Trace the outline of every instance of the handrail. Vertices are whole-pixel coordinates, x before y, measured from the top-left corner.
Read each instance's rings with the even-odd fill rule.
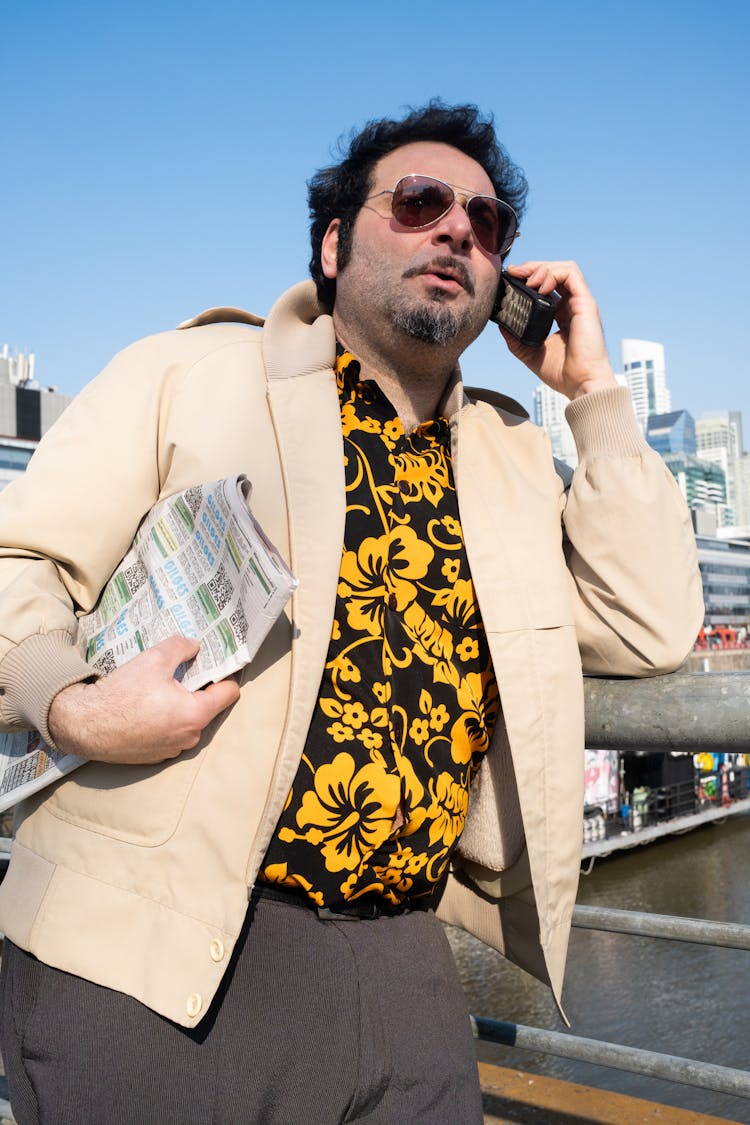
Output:
[[[586,742],[587,747],[623,751],[632,750],[696,752],[749,752],[750,745],[750,671],[721,673],[676,673],[642,679],[603,679],[588,677],[584,679]]]
[[[572,925],[577,928],[680,941],[750,951],[750,926],[736,923],[727,923],[611,908],[593,906],[575,905]]]
[[[695,1060],[592,1039],[475,1016],[470,1016],[474,1037],[480,1040],[604,1066],[735,1096],[750,1098],[750,1072]],[[750,950],[750,926],[601,907],[575,905],[573,913],[573,926],[581,928],[689,942],[720,947]]]
[[[699,1061],[576,1036],[565,1033],[544,1030],[506,1022],[471,1016],[472,1029],[476,1039],[600,1065],[735,1096],[750,1098],[750,1073]]]

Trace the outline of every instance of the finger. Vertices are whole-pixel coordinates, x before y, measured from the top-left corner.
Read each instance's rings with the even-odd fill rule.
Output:
[[[551,293],[556,287],[556,278],[550,267],[550,263],[542,262],[528,262],[515,266],[509,267],[507,271],[512,277],[516,277],[531,288],[545,295]]]
[[[200,647],[200,642],[195,639],[177,634],[167,638],[152,647],[149,651],[163,658],[165,662],[169,667],[171,674],[181,664],[193,659],[198,654]]]
[[[545,293],[550,292],[550,283],[552,288],[559,288],[571,295],[589,295],[589,290],[579,266],[575,261],[545,261],[531,260],[526,262],[507,267],[507,272],[514,276],[524,279],[526,284]]]
[[[224,710],[239,700],[240,689],[235,679],[231,677],[215,683],[208,684],[198,692],[194,693],[194,697],[199,704],[205,719],[201,726],[204,726]]]

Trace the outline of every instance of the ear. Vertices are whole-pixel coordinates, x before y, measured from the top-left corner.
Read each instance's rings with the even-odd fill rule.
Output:
[[[331,221],[323,238],[321,246],[321,266],[325,277],[331,280],[336,279],[338,271],[337,262],[340,220],[338,217]]]

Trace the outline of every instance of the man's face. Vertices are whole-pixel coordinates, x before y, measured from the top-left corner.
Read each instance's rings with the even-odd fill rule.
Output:
[[[355,327],[358,333],[377,328],[381,320],[408,337],[440,345],[454,340],[461,351],[481,332],[493,307],[501,264],[500,255],[491,255],[478,244],[462,202],[471,194],[495,195],[493,185],[481,165],[454,147],[437,142],[417,142],[398,148],[381,159],[375,167],[368,199],[354,222],[350,260],[340,270],[337,259],[338,225],[335,220],[325,237],[323,247],[323,266],[326,276],[337,278],[335,316],[343,326]],[[394,188],[399,179],[411,173],[431,175],[453,186],[458,200],[442,218],[422,229],[401,227],[391,213],[391,195],[378,193]]]

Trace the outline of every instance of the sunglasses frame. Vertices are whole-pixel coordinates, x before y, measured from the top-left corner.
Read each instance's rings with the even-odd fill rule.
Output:
[[[429,227],[443,219],[457,202],[465,209],[471,225],[474,236],[478,244],[488,253],[504,256],[510,249],[514,241],[520,234],[518,227],[519,221],[517,213],[511,205],[495,197],[458,188],[434,176],[418,173],[409,173],[399,178],[393,189],[385,189],[366,198],[365,203],[387,194],[391,196],[391,215],[400,226],[407,230],[421,230]],[[401,185],[410,180],[421,180],[445,188],[452,196],[451,202],[441,213],[427,222],[418,224],[404,223],[397,216],[394,209],[394,200]],[[490,250],[483,242],[472,220],[470,205],[475,198],[493,203],[500,210],[511,216],[513,233],[505,237],[498,250]]]

